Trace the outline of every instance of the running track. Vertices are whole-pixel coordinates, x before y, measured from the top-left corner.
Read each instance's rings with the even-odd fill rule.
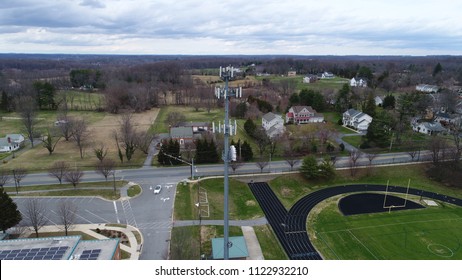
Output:
[[[353,185],[329,187],[309,194],[301,199],[288,211],[284,207],[267,183],[256,182],[248,184],[252,192],[266,216],[268,221],[289,258],[295,260],[321,260],[322,258],[316,250],[309,239],[307,232],[306,223],[308,214],[317,204],[326,199],[337,195],[356,192],[379,191],[384,192],[387,186],[381,185]],[[409,188],[409,194],[416,195],[457,205],[462,207],[462,200],[457,198],[431,192]],[[387,191],[397,193],[406,193],[407,187],[389,186]]]

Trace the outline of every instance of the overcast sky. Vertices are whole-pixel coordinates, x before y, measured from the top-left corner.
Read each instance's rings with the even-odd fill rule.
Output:
[[[105,0],[0,0],[0,53],[59,53],[82,54],[242,54],[349,55],[462,55],[462,0],[330,0],[326,1],[298,0],[249,0]]]

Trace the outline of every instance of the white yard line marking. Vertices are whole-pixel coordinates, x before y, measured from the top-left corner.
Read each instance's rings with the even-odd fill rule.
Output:
[[[377,261],[379,259],[363,244],[349,229],[348,231],[353,237],[355,239],[371,254]]]

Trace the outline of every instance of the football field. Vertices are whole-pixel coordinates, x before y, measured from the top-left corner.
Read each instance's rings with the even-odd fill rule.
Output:
[[[332,202],[318,213],[308,218],[308,227],[315,230],[310,232],[310,238],[324,259],[357,260],[462,260],[462,208],[456,206],[440,203],[436,206],[413,210],[394,211],[390,212],[345,216],[341,214],[336,203]]]

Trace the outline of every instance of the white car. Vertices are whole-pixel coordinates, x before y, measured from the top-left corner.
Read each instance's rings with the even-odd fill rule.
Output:
[[[154,189],[154,194],[159,194],[161,192],[162,186],[161,185],[157,185]]]

